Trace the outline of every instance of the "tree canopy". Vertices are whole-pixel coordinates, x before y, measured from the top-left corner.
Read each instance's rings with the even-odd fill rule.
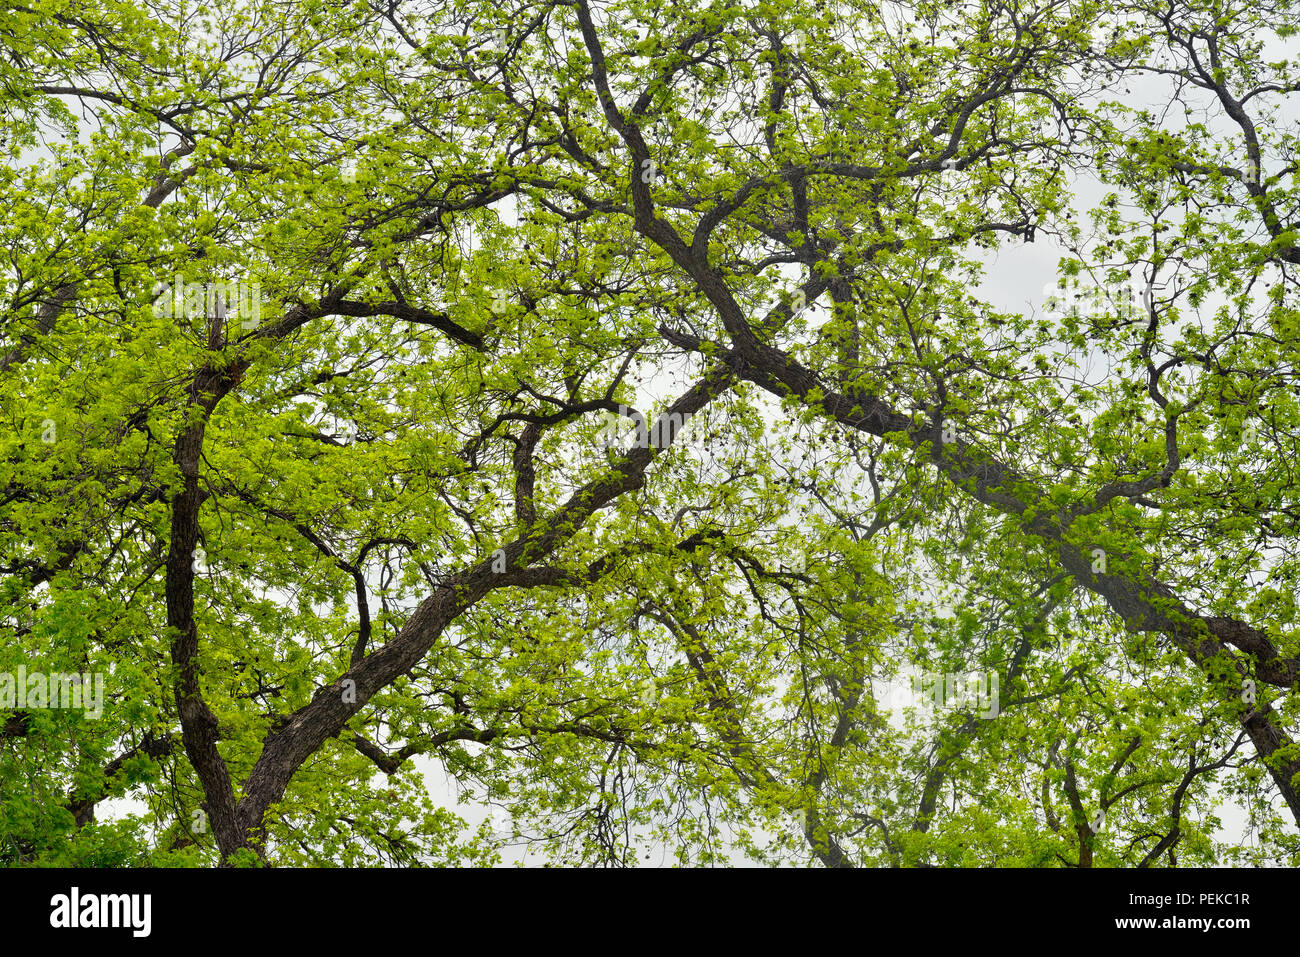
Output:
[[[907,0],[534,0],[240,0],[211,9],[172,0],[32,0],[0,6],[0,251],[0,674],[103,676],[103,713],[0,697],[0,860],[10,865],[483,864],[525,848],[557,863],[637,865],[657,847],[679,864],[811,862],[831,866],[1157,866],[1300,863],[1300,632],[1293,593],[1300,560],[1300,297],[1300,65],[1284,55],[1300,19],[1291,0]],[[984,282],[1036,242],[1060,249],[1038,300],[1013,311]],[[470,827],[429,788],[439,766],[468,801],[499,809],[496,826]]]

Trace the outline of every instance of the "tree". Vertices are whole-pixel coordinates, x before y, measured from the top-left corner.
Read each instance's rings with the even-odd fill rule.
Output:
[[[480,863],[519,842],[562,862],[631,864],[665,843],[682,863],[811,859],[828,866],[1107,865],[1296,861],[1300,803],[1295,612],[1295,139],[1275,115],[1299,88],[1291,63],[1260,58],[1296,24],[1292,6],[1072,2],[855,4],[614,2],[266,4],[252,0],[221,20],[168,3],[33,5],[4,12],[5,215],[3,515],[4,671],[105,676],[104,712],[2,703],[0,856],[11,863]],[[1060,243],[1063,296],[1012,314],[973,294],[993,250],[1011,257],[1041,238]],[[438,762],[475,799],[508,812],[510,828],[472,832],[432,799],[417,760]],[[1109,187],[1086,230],[1073,219],[1070,189],[1093,176]],[[144,802],[143,813],[102,823],[95,807],[122,795]],[[1248,841],[1217,834],[1226,805],[1248,818]],[[888,692],[916,672],[932,708]],[[1120,92],[1163,79],[1157,111]]]

